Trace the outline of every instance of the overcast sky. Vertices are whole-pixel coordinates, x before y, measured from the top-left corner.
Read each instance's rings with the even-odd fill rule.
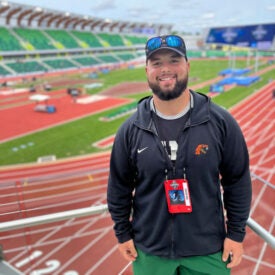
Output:
[[[275,23],[275,0],[232,0],[227,1],[219,0],[91,0],[18,0],[13,2],[28,5],[32,5],[36,7],[46,8],[83,15],[97,17],[105,19],[135,22],[160,23],[173,24],[173,30],[178,31],[194,32],[202,30],[204,28],[222,26],[233,26],[247,24]]]

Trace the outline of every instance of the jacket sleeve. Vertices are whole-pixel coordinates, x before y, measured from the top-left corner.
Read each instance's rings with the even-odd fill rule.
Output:
[[[112,150],[110,162],[110,170],[107,191],[107,202],[109,211],[114,222],[114,228],[116,236],[119,242],[122,243],[131,239],[132,237],[132,228],[130,218],[131,211],[132,205],[132,196],[134,185],[134,176],[132,166],[130,160],[130,153],[128,147],[127,136],[127,132],[123,126],[117,133]]]
[[[227,114],[226,121],[224,146],[223,155],[223,160],[220,168],[221,174],[221,182],[224,192],[224,205],[227,215],[227,237],[235,241],[242,242],[245,236],[245,229],[247,220],[249,216],[252,194],[252,190],[249,166],[249,157],[246,143],[240,128],[234,118],[229,114]]]

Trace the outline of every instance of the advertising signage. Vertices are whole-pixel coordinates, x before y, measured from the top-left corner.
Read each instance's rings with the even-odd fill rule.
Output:
[[[262,50],[267,50],[271,49],[274,38],[275,30],[275,23],[273,24],[261,24],[255,25],[245,26],[225,27],[211,28],[206,38],[206,43],[232,45],[242,47],[248,47],[257,49]]]

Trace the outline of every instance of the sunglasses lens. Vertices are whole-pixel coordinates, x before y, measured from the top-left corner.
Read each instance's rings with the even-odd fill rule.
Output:
[[[173,47],[178,48],[182,47],[183,44],[181,39],[179,37],[175,36],[167,36],[166,38],[166,42],[169,47]]]
[[[168,35],[166,36],[162,36],[154,37],[148,40],[146,46],[146,52],[147,58],[156,50],[160,48],[177,48],[177,50],[181,55],[185,56],[186,52],[184,41],[178,36],[174,35]]]
[[[147,49],[151,51],[157,49],[161,46],[162,42],[160,37],[156,37],[151,39],[147,42]]]

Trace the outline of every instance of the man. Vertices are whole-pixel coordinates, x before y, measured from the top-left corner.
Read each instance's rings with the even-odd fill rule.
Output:
[[[119,244],[119,250],[126,259],[133,262],[133,273],[142,275],[203,274],[230,274],[230,269],[240,263],[243,251],[242,243],[245,236],[245,227],[249,212],[251,200],[251,185],[247,147],[239,126],[227,111],[211,102],[207,96],[194,92],[187,88],[190,65],[187,58],[185,43],[181,37],[172,35],[149,38],[146,44],[146,73],[149,85],[153,93],[152,97],[147,97],[139,102],[137,112],[122,125],[118,132],[113,146],[110,164],[110,172],[107,195],[108,207],[115,224],[114,228]],[[227,213],[225,227],[224,207]],[[221,184],[223,188],[223,201],[221,193]]]

